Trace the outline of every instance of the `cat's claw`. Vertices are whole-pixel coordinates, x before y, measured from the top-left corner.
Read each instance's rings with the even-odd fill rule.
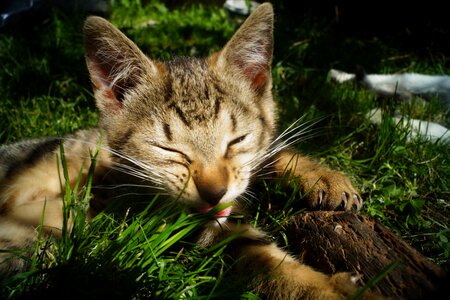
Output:
[[[347,206],[348,200],[348,194],[347,192],[343,192],[342,195],[341,199],[342,199],[341,203],[340,204],[337,208],[337,210],[345,210]]]
[[[362,274],[357,273],[353,273],[355,274],[352,274],[350,279],[353,284],[357,285],[357,284],[362,282],[362,276],[363,278]]]
[[[353,211],[357,211],[361,209],[362,205],[362,198],[358,195],[360,194],[354,194],[353,197],[353,202],[351,206],[351,210]]]
[[[340,211],[344,210],[347,211],[352,211],[356,212],[357,211],[361,208],[362,204],[361,198],[358,193],[354,193],[351,198],[349,192],[343,192],[342,195],[342,200],[340,204],[335,210]]]
[[[320,208],[325,197],[325,193],[322,189],[319,193],[319,200],[318,205]]]
[[[342,192],[341,202],[340,203],[334,210],[339,211],[352,211],[354,212],[359,211],[362,206],[362,203],[361,198],[358,193],[353,193],[352,197],[349,196],[351,195],[347,192]]]

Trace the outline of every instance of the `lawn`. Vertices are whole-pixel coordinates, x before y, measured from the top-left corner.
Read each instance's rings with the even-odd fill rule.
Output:
[[[341,11],[327,3],[321,8],[306,4],[299,11],[288,2],[274,1],[276,15],[275,34],[275,51],[273,65],[274,89],[280,112],[280,129],[286,128],[297,119],[314,123],[311,133],[295,146],[334,168],[347,172],[366,200],[361,213],[378,219],[419,251],[448,271],[450,267],[449,191],[450,181],[450,146],[442,142],[432,142],[420,137],[409,139],[408,128],[402,128],[391,121],[390,115],[396,111],[414,118],[433,121],[449,127],[449,114],[439,107],[437,99],[402,101],[395,98],[381,98],[355,84],[336,84],[328,78],[330,68],[351,71],[360,64],[369,73],[418,72],[428,74],[450,74],[450,57],[447,43],[448,27],[424,13],[422,22],[409,22],[404,15],[394,22],[393,12],[386,14],[384,26],[372,25],[373,20],[355,7]],[[118,209],[101,215],[88,224],[83,209],[90,196],[90,187],[86,186],[79,195],[68,191],[65,200],[77,216],[74,230],[57,241],[42,242],[37,248],[30,271],[13,277],[2,283],[0,293],[10,298],[25,298],[38,295],[57,295],[72,298],[105,298],[109,296],[125,298],[178,298],[241,297],[245,299],[259,299],[233,276],[231,259],[224,254],[226,242],[208,250],[196,248],[189,240],[205,220],[188,215],[172,205],[160,207],[157,196],[136,204],[137,212]],[[63,12],[52,8],[25,16],[26,20],[0,30],[0,143],[11,143],[24,138],[62,135],[81,128],[95,126],[98,120],[84,59],[82,36],[83,12]],[[241,17],[231,16],[218,4],[165,5],[163,1],[152,1],[116,1],[108,18],[141,47],[152,58],[166,60],[176,55],[205,56],[220,49],[239,25]],[[283,224],[299,211],[287,210],[272,214],[266,211],[274,197],[285,197],[293,201],[301,201],[301,195],[286,192],[275,186],[255,191],[259,202],[254,205],[253,223],[269,230],[272,237],[283,245],[290,243],[284,239]],[[373,108],[382,108],[382,122],[378,125],[372,124],[365,115]]]

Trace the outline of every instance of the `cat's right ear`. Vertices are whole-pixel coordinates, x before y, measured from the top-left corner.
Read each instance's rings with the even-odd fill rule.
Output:
[[[139,48],[119,30],[113,25],[101,17],[92,16],[87,18],[84,25],[84,39],[86,62],[94,88],[98,107],[101,111],[113,113],[122,107],[124,101],[128,93],[132,92],[137,85],[150,76],[155,76],[158,72],[158,70],[153,62],[145,56]]]
[[[218,67],[226,70],[230,70],[234,74],[240,74],[251,86],[257,92],[264,92],[271,83],[271,63],[273,51],[273,27],[274,17],[272,5],[269,3],[264,3],[257,7],[237,31],[219,54],[217,58],[217,63]]]

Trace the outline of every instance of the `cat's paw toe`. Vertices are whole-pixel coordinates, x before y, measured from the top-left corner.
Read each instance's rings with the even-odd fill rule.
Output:
[[[328,170],[321,173],[318,179],[310,174],[301,178],[300,181],[308,201],[308,207],[312,209],[347,211],[358,211],[362,206],[362,198],[345,175],[339,172]],[[316,172],[314,175],[319,176]]]
[[[356,192],[352,193],[346,192],[342,192],[341,201],[339,205],[335,208],[335,210],[342,211],[353,211],[355,212],[360,210],[362,206],[362,200],[361,196],[357,193]]]

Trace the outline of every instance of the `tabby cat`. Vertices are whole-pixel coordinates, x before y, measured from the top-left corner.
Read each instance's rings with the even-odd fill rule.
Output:
[[[62,226],[62,194],[57,165],[60,153],[60,143],[63,143],[70,178],[77,178],[81,169],[84,182],[89,168],[89,152],[101,144],[94,179],[98,185],[104,181],[122,183],[133,182],[131,170],[112,177],[116,169],[133,170],[139,180],[144,179],[151,188],[150,193],[162,192],[191,209],[206,213],[220,205],[236,203],[215,213],[216,220],[207,225],[197,241],[200,246],[208,247],[239,229],[241,235],[230,247],[230,253],[240,260],[238,269],[252,268],[269,274],[254,284],[255,291],[276,299],[343,299],[355,292],[354,279],[345,272],[330,276],[316,271],[293,258],[266,238],[263,232],[248,225],[234,223],[230,217],[251,183],[256,181],[261,173],[296,178],[305,193],[309,208],[335,210],[358,210],[362,204],[361,198],[346,176],[323,166],[289,148],[289,143],[276,138],[276,109],[272,94],[271,64],[273,44],[273,8],[267,3],[259,6],[244,23],[222,50],[206,58],[175,58],[167,63],[147,58],[137,46],[109,22],[99,17],[88,17],[84,27],[86,60],[100,115],[99,128],[79,131],[67,137],[29,140],[0,147],[0,249],[24,248],[33,244],[40,223],[46,232],[57,236]],[[25,269],[22,260],[8,260],[7,253],[1,253],[0,259],[8,262],[0,265],[2,275]],[[94,196],[90,209],[90,214],[96,214],[104,205]]]

